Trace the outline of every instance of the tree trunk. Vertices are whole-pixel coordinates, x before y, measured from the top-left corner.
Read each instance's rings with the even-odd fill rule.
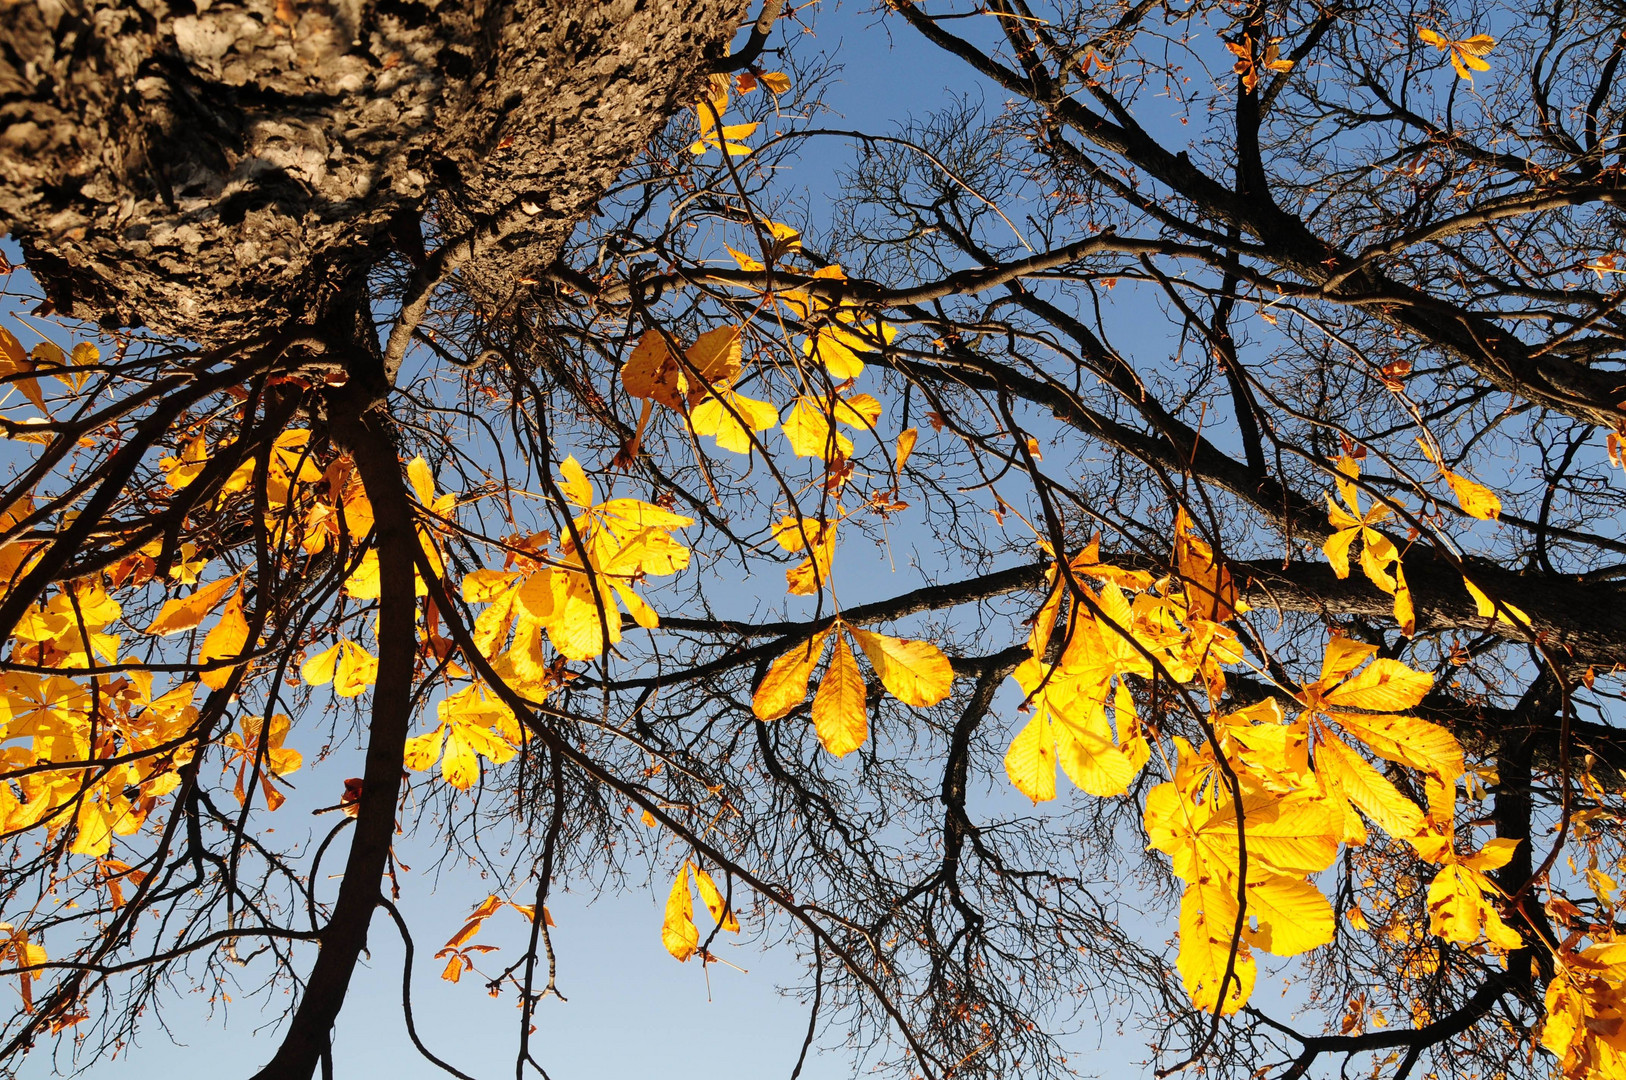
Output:
[[[398,249],[413,259],[425,214],[448,236],[520,196],[540,199],[526,230],[462,271],[473,289],[500,304],[529,268],[552,260],[570,230],[675,109],[697,96],[697,74],[722,51],[745,10],[740,0],[388,0],[28,0],[5,6],[6,40],[0,47],[0,226],[21,243],[30,266],[57,310],[115,326],[141,326],[212,345],[250,332],[314,319],[354,277]]]

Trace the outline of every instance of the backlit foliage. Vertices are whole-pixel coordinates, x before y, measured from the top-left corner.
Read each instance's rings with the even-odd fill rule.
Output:
[[[89,1056],[120,1050],[180,976],[221,999],[241,980],[262,995],[299,985],[288,1028],[323,1049],[334,1017],[305,1007],[351,975],[378,907],[412,940],[396,898],[467,861],[484,875],[463,925],[425,927],[441,979],[519,997],[522,1073],[535,1014],[560,987],[548,901],[565,882],[596,889],[636,872],[665,898],[662,921],[627,933],[708,971],[734,944],[793,938],[810,959],[809,1001],[880,1064],[917,1077],[1058,1075],[1068,1026],[1132,1025],[1163,1067],[1292,1080],[1334,1063],[1380,1075],[1626,1077],[1626,948],[1619,915],[1626,743],[1615,724],[1626,638],[1620,559],[1621,317],[1620,13],[1603,37],[1570,9],[1490,20],[1498,37],[1388,6],[1029,7],[1011,0],[975,10],[894,4],[886,25],[965,64],[1002,102],[865,138],[838,200],[810,218],[782,188],[813,125],[818,72],[712,74],[595,221],[502,307],[434,259],[360,275],[314,323],[203,351],[32,319],[34,345],[0,329],[0,428],[13,450],[0,508],[0,810],[9,861],[0,882],[0,975],[18,990],[1,1055],[60,1039]],[[1172,136],[1143,118],[1170,107],[1199,134]],[[310,812],[327,831],[307,846],[292,836]],[[403,311],[381,345],[373,311]],[[495,243],[493,227],[442,243]]]

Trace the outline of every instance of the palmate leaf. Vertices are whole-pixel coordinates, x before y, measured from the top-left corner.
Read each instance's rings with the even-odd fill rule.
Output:
[[[1242,795],[1243,825],[1247,838],[1249,880],[1261,869],[1294,876],[1320,872],[1331,864],[1337,853],[1340,828],[1335,816],[1336,806],[1312,793],[1298,792],[1283,796],[1261,792]],[[1152,846],[1172,856],[1175,873],[1187,881],[1238,873],[1240,849],[1237,833],[1236,800],[1221,791],[1208,802],[1197,804],[1169,781],[1148,792],[1144,819]]]
[[[1074,678],[1029,658],[1013,674],[1028,697],[1034,715],[1013,740],[1006,754],[1005,767],[1014,786],[1036,803],[1055,798],[1055,768],[1059,764],[1073,783],[1086,793],[1100,797],[1123,795],[1150,751],[1139,743],[1122,746],[1116,742],[1105,712],[1106,681]],[[1119,723],[1122,729],[1127,719],[1120,710]]]
[[[1472,71],[1489,71],[1491,65],[1482,58],[1494,49],[1497,40],[1486,34],[1479,34],[1463,40],[1452,40],[1427,27],[1418,27],[1419,40],[1449,54],[1452,65],[1459,77],[1473,83]]]
[[[1328,944],[1333,940],[1335,924],[1332,908],[1327,898],[1315,884],[1300,877],[1272,874],[1257,882],[1250,879],[1246,892],[1248,916],[1258,922],[1258,929],[1245,931],[1248,941],[1256,947],[1279,956],[1292,956]]]
[[[1347,733],[1358,739],[1379,756],[1433,774],[1449,781],[1461,776],[1465,768],[1461,745],[1448,731],[1428,722],[1409,716],[1330,712],[1325,715]]]

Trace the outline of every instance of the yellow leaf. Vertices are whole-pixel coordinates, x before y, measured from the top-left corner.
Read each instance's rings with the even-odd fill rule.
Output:
[[[831,327],[820,327],[803,344],[804,353],[824,364],[832,378],[838,381],[857,378],[864,372],[865,364],[845,338]]]
[[[1266,951],[1282,956],[1292,956],[1329,943],[1333,940],[1335,923],[1330,903],[1314,884],[1301,878],[1271,874],[1258,883],[1250,881],[1247,890],[1247,915],[1258,922],[1259,930],[1247,932],[1250,943]]]
[[[1495,617],[1499,621],[1521,629],[1529,629],[1531,624],[1529,617],[1522,609],[1504,601],[1499,605],[1469,579],[1464,578],[1465,587],[1475,602],[1477,614],[1483,618]]]
[[[1087,794],[1109,799],[1113,795],[1122,795],[1135,777],[1135,764],[1112,740],[1112,730],[1107,723],[1106,711],[1099,700],[1079,692],[1068,695],[1059,691],[1056,695],[1044,694],[1050,713],[1050,728],[1055,736],[1055,756],[1069,779]]]
[[[1415,635],[1416,617],[1412,596],[1401,566],[1397,562],[1394,575],[1396,584],[1394,595],[1393,613],[1403,635],[1410,637]]]
[[[482,602],[491,602],[507,590],[510,585],[521,576],[520,572],[479,569],[464,576],[461,584],[462,596],[464,600],[471,603]]]
[[[467,737],[469,729],[459,725],[451,725],[447,735],[441,760],[442,776],[447,783],[459,790],[466,791],[480,778],[479,759]]]
[[[690,863],[686,860],[681,868],[668,896],[662,928],[662,941],[668,952],[679,961],[686,962],[696,951],[699,941],[699,932],[693,921],[693,899],[689,883]]]
[[[1334,816],[1336,808],[1329,801],[1301,793],[1281,797],[1267,793],[1247,793],[1242,798],[1250,877],[1267,868],[1291,876],[1321,872],[1336,858],[1340,830]],[[1143,820],[1153,847],[1172,856],[1174,872],[1189,882],[1223,873],[1235,876],[1239,859],[1235,799],[1224,792],[1199,806],[1173,782],[1165,782],[1147,794]]]
[[[1354,670],[1377,652],[1376,646],[1360,642],[1349,637],[1333,637],[1325,651],[1322,665],[1317,682],[1323,686],[1331,685]]]
[[[1501,510],[1501,500],[1491,489],[1458,474],[1447,470],[1443,470],[1445,479],[1451,488],[1464,512],[1473,517],[1484,520],[1496,520]]]
[[[727,388],[740,373],[742,352],[741,343],[742,328],[738,326],[722,326],[701,334],[693,346],[686,350],[686,357],[695,373],[684,372],[683,383],[688,393],[688,402],[691,406],[709,393]]]
[[[1317,772],[1330,778],[1342,794],[1372,821],[1394,837],[1405,838],[1419,832],[1423,826],[1422,811],[1364,759],[1340,740],[1329,734],[1318,745],[1316,758]]]
[[[1323,544],[1323,551],[1338,578],[1342,580],[1349,578],[1349,549],[1362,530],[1353,527],[1338,530]]]
[[[911,706],[924,707],[936,704],[948,696],[952,688],[953,670],[944,654],[930,642],[895,638],[848,626],[849,631],[869,659],[883,685],[895,697]]]
[[[718,448],[738,453],[748,453],[752,447],[748,431],[767,431],[778,424],[778,409],[770,402],[751,398],[726,389],[720,396],[709,397],[694,408],[689,417],[690,428],[698,435],[715,437]]]
[[[419,455],[411,461],[407,468],[408,479],[420,503],[427,507],[433,505],[435,488],[433,474],[426,460]]]
[[[1327,715],[1345,731],[1361,741],[1380,756],[1436,775],[1448,782],[1463,774],[1464,766],[1461,746],[1449,731],[1414,717],[1399,715],[1350,714],[1334,712]]]
[[[1520,842],[1519,838],[1500,837],[1488,840],[1478,854],[1461,859],[1462,864],[1472,869],[1483,872],[1502,868],[1510,861]]]
[[[681,411],[686,395],[680,387],[682,376],[681,366],[673,355],[664,335],[659,330],[651,329],[643,334],[621,371],[622,383],[629,396],[656,402],[670,409]]]
[[[378,599],[381,594],[381,584],[380,567],[377,551],[369,548],[362,556],[345,582],[344,590],[350,597],[358,599]]]
[[[869,394],[856,394],[849,397],[839,397],[835,399],[833,413],[835,419],[840,423],[862,430],[873,431],[882,415],[883,409],[878,400]]]
[[[1190,518],[1183,507],[1177,513],[1175,532],[1175,549],[1177,572],[1186,585],[1187,606],[1191,617],[1222,623],[1249,608],[1242,601],[1227,569],[1216,561],[1210,546],[1195,534]]]
[[[760,720],[769,721],[784,717],[805,699],[808,692],[808,680],[823,651],[831,632],[827,629],[806,641],[794,645],[774,661],[753,696],[753,712]]]
[[[798,397],[789,415],[783,422],[781,430],[796,456],[826,458],[839,454],[850,457],[853,451],[853,444],[850,438],[836,429],[825,410],[812,398]]]
[[[108,816],[112,808],[102,802],[97,802],[87,797],[81,800],[75,819],[75,837],[69,849],[72,853],[96,857],[104,856],[110,851],[113,826]],[[100,795],[106,799],[105,789]]]
[[[1036,804],[1054,799],[1056,792],[1056,772],[1055,740],[1047,712],[1038,711],[1011,742],[1004,760],[1006,771],[1013,785]]]
[[[1422,701],[1432,686],[1433,678],[1429,673],[1413,670],[1398,660],[1379,658],[1357,674],[1324,693],[1322,698],[1331,705],[1381,711],[1396,711],[1414,707]]]
[[[1429,886],[1427,900],[1430,917],[1430,932],[1447,940],[1465,945],[1476,944],[1480,938],[1482,927],[1493,920],[1498,935],[1516,947],[1520,940],[1517,934],[1504,926],[1499,916],[1486,900],[1486,893],[1493,893],[1496,887],[1478,871],[1459,865],[1448,865],[1441,868]]]
[[[168,635],[193,629],[236,587],[241,575],[237,575],[216,582],[197,590],[187,597],[171,599],[164,604],[158,616],[145,632],[154,635]]]
[[[413,771],[427,771],[439,759],[446,730],[445,726],[441,725],[430,731],[410,738],[406,742],[403,760],[404,767]]]
[[[310,657],[301,665],[300,674],[303,681],[310,685],[324,685],[331,682],[335,675],[336,666],[341,653],[342,641],[319,653]]]
[[[911,426],[900,433],[897,439],[895,453],[895,469],[900,475],[916,444],[918,436],[917,430]]]
[[[839,758],[861,747],[866,740],[868,732],[865,685],[845,638],[837,635],[830,664],[816,694],[812,710],[812,717],[816,733],[827,751]]]
[[[206,636],[199,657],[200,663],[240,656],[248,640],[249,626],[243,614],[242,596],[239,591],[228,600],[219,622]],[[231,666],[202,671],[200,680],[211,689],[219,690],[226,685],[235,669]]]
[[[722,930],[733,933],[739,933],[740,924],[707,871],[695,865],[693,871],[701,898],[713,919]]]
[[[1234,892],[1215,882],[1194,883],[1188,886],[1182,898],[1180,922],[1180,949],[1177,961],[1183,984],[1195,1007],[1205,1012],[1229,1015],[1238,1011],[1251,995],[1256,976],[1256,965],[1247,944],[1235,939],[1238,908]],[[1222,1000],[1221,982],[1226,984]],[[1229,964],[1231,978],[1225,979]]]
[[[1428,28],[1419,27],[1418,36],[1423,42],[1449,54],[1452,66],[1460,77],[1473,82],[1470,69],[1478,71],[1490,71],[1490,64],[1481,58],[1495,47],[1496,41],[1491,35],[1481,34],[1462,40],[1451,40]]]
[[[378,661],[355,642],[347,640],[341,642],[341,655],[335,669],[334,682],[334,694],[343,697],[356,697],[376,682]]]
[[[167,483],[176,490],[181,490],[190,484],[203,469],[208,459],[208,452],[204,438],[200,435],[184,445],[178,457],[166,456],[160,459],[159,466],[165,470]]]
[[[765,269],[764,264],[758,260],[739,251],[725,244],[725,249],[733,257],[740,269],[749,272],[758,272]]]
[[[769,72],[761,75],[759,79],[762,85],[776,95],[787,93],[791,87],[791,81],[788,75],[782,72]]]
[[[579,508],[588,509],[593,505],[593,491],[592,486],[581,465],[573,455],[566,458],[560,465],[561,480],[560,487],[568,501]]]
[[[1375,530],[1362,528],[1360,532],[1362,540],[1362,547],[1360,559],[1363,572],[1380,590],[1393,595],[1397,587],[1395,579],[1389,574],[1387,568],[1392,564],[1399,567],[1399,554],[1393,542]]]

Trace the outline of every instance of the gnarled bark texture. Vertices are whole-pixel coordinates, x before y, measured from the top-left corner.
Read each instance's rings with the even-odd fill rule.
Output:
[[[0,43],[0,226],[21,243],[31,268],[60,311],[214,344],[311,316],[394,247],[412,250],[426,213],[450,236],[522,194],[540,206],[526,230],[463,271],[475,291],[499,299],[526,267],[552,259],[566,235],[666,118],[689,97],[707,58],[720,54],[745,10],[737,0],[101,0],[0,0],[6,32]]]

